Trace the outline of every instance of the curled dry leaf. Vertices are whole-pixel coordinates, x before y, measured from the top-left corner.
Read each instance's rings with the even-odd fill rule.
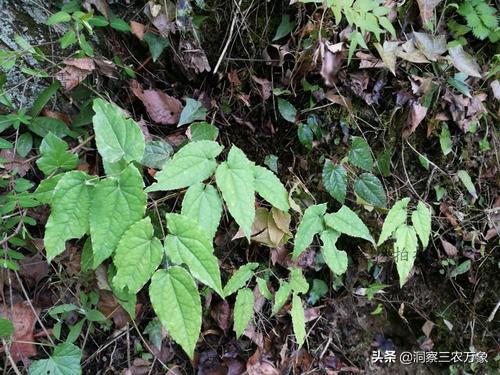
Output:
[[[332,44],[328,41],[322,40],[320,42],[319,49],[321,60],[321,69],[320,73],[324,80],[327,86],[333,86],[336,79],[337,74],[341,69],[343,60],[345,59],[345,50],[343,42]]]
[[[447,48],[446,43],[446,35],[434,35],[426,33],[414,32],[413,34],[414,38],[414,42],[416,46],[423,54],[428,60],[432,61],[436,61],[441,58],[441,55],[446,52]]]
[[[211,68],[207,57],[204,51],[201,47],[198,42],[194,40],[182,39],[179,44],[179,50],[184,68],[186,68],[192,71],[196,74],[199,74],[205,72],[210,72]]]
[[[0,305],[0,313],[1,317],[11,320],[14,326],[14,332],[10,348],[10,353],[15,363],[21,360],[25,361],[28,358],[36,355],[37,351],[35,346],[34,329],[37,318],[30,305],[27,301],[14,304],[11,309],[5,305]],[[0,352],[4,351],[4,347],[0,348]],[[35,310],[37,315],[39,312]]]
[[[398,48],[398,42],[385,41],[382,46],[376,42],[375,46],[385,65],[395,76],[396,74],[395,70],[396,66],[396,52]]]
[[[217,304],[210,310],[210,314],[224,332],[226,335],[231,326],[231,309],[228,302],[226,300],[222,300],[221,302]]]
[[[271,81],[267,80],[268,79],[259,78],[255,76],[252,76],[252,78],[259,86],[259,92],[263,100],[267,100],[271,95],[272,91],[272,85]]]
[[[325,93],[325,97],[331,102],[342,106],[350,111],[352,111],[352,104],[351,99],[347,97],[342,95],[335,94],[334,90],[330,90]]]
[[[64,61],[65,67],[61,70],[55,74],[56,79],[60,82],[65,91],[69,91],[77,86],[96,68],[95,64],[94,59],[90,58],[79,58],[77,59],[68,59]]]
[[[453,258],[457,256],[458,255],[458,251],[456,247],[449,242],[445,240],[441,239],[441,241],[443,248],[445,252],[448,256]]]
[[[153,121],[160,124],[169,125],[177,124],[179,120],[179,117],[182,110],[182,105],[180,101],[173,97],[159,90],[143,90],[139,83],[134,80],[130,83],[130,88],[134,95],[142,101],[146,108],[146,110]]]

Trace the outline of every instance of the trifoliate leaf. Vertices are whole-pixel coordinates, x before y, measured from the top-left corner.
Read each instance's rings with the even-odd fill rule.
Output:
[[[309,285],[307,281],[303,275],[302,270],[299,268],[295,267],[290,270],[289,284],[292,292],[296,293],[297,294],[306,294],[309,289]]]
[[[338,201],[343,204],[345,200],[347,185],[347,175],[346,171],[342,165],[335,165],[328,159],[326,159],[325,162],[322,175],[323,185],[326,191],[334,198]]]
[[[215,158],[219,155],[223,148],[218,143],[211,141],[198,141],[189,143],[183,147],[170,159],[165,162],[162,170],[155,175],[157,182],[146,189],[146,192],[173,190],[190,186],[206,179],[212,175],[217,165]]]
[[[353,237],[363,238],[375,244],[374,240],[370,234],[368,229],[366,226],[354,211],[353,211],[346,206],[342,206],[338,212],[325,215],[324,218],[326,225],[335,230]]]
[[[342,275],[347,271],[348,263],[347,253],[345,251],[337,249],[336,244],[337,239],[340,237],[340,233],[332,229],[327,229],[321,233],[321,240],[323,243],[321,250],[325,262],[334,274],[338,275]]]
[[[224,288],[223,293],[225,297],[226,297],[237,291],[239,289],[245,286],[245,285],[254,275],[254,270],[258,267],[258,263],[247,263],[239,268],[231,277],[228,281]]]
[[[367,171],[371,171],[373,164],[373,158],[371,152],[370,146],[368,144],[363,138],[354,136],[356,137],[352,137],[352,143],[348,155],[348,159],[354,166],[358,167]]]
[[[275,292],[274,303],[272,310],[272,315],[275,315],[285,304],[288,299],[291,292],[291,288],[289,283],[285,281],[280,283],[280,287],[276,293]]]
[[[95,268],[106,259],[113,254],[122,236],[130,226],[140,220],[144,215],[146,205],[147,197],[143,190],[143,179],[136,167],[131,164],[121,173],[115,177],[108,177],[98,182],[92,192],[92,202],[89,219],[93,253],[93,268]]]
[[[234,330],[236,334],[237,339],[242,335],[248,324],[253,317],[255,300],[252,290],[248,288],[244,288],[239,290],[236,297],[234,308]]]
[[[382,208],[386,206],[387,203],[384,188],[381,182],[377,177],[370,173],[363,173],[358,177],[354,183],[354,190],[357,195],[366,202],[371,205]]]
[[[213,253],[214,251],[211,237],[202,229],[198,223],[191,218],[183,215],[175,214],[171,213],[166,215],[167,225],[169,232],[165,239],[165,250],[168,257],[175,263],[180,264],[184,263],[188,266],[191,273],[198,280],[215,290],[219,295],[223,296],[218,260]]]
[[[187,190],[183,200],[181,214],[189,217],[196,221],[200,226],[203,229],[209,234],[210,238],[214,238],[221,219],[222,211],[222,203],[218,192],[213,186],[200,183],[196,183]]]
[[[394,248],[394,256],[400,280],[400,286],[402,287],[406,282],[415,260],[417,249],[417,237],[414,228],[405,224],[403,224],[396,230],[395,235],[396,240]]]
[[[280,210],[286,212],[289,210],[288,193],[278,177],[272,172],[266,168],[254,165],[253,168],[255,180],[255,190],[267,201]]]
[[[56,346],[51,356],[47,359],[43,359],[35,361],[30,365],[29,372],[30,375],[78,375],[82,373],[80,363],[82,353],[79,347],[68,342],[64,342]]]
[[[115,287],[123,289],[127,286],[129,293],[136,293],[144,286],[161,262],[163,255],[163,249],[161,243],[158,238],[154,237],[154,230],[149,216],[132,225],[123,235],[118,243],[113,260],[115,266],[117,271],[112,281]]]
[[[66,240],[80,238],[89,230],[89,222],[88,218],[91,199],[90,199],[92,187],[88,181],[92,178],[84,172],[76,171],[72,171],[64,174],[56,185],[52,198],[52,207],[50,215],[45,228],[45,232],[44,243],[47,254],[47,258],[49,262],[56,256],[64,251]]]
[[[423,202],[419,200],[416,210],[412,212],[412,216],[411,217],[413,226],[421,242],[424,250],[428,244],[431,231],[431,212]]]
[[[315,234],[321,232],[324,228],[323,216],[325,215],[327,207],[326,203],[309,206],[305,211],[296,233],[293,253],[291,258],[294,260],[312,243]]]
[[[77,155],[67,151],[68,147],[67,143],[52,133],[48,133],[43,139],[40,146],[40,153],[41,157],[35,162],[40,169],[46,176],[59,169],[64,170],[69,170],[73,169],[77,166],[78,160]]]
[[[149,290],[150,299],[154,310],[163,325],[167,330],[169,334],[183,349],[188,355],[192,359],[194,355],[194,350],[201,330],[202,312],[200,297],[196,283],[191,276],[184,268],[176,267],[171,267],[167,270],[160,270],[155,273],[152,278]]]
[[[217,184],[227,205],[228,209],[232,216],[242,229],[248,240],[252,234],[251,230],[255,215],[255,187],[253,165],[239,148],[233,145],[228,154],[227,161],[220,164],[217,169],[215,175]]]
[[[305,324],[305,315],[303,307],[301,298],[294,292],[292,299],[292,304],[291,313],[293,329],[297,342],[298,346],[301,347],[305,340],[306,335]]]
[[[93,103],[93,109],[96,113],[93,117],[93,122],[97,148],[99,153],[105,161],[112,163],[117,162],[122,159],[127,162],[134,161],[140,162],[143,156],[145,147],[145,143],[143,134],[136,122],[130,118],[127,119],[122,109],[115,105],[107,102],[101,99],[95,99]]]
[[[405,223],[407,218],[407,206],[410,200],[409,198],[403,198],[395,203],[388,213],[384,221],[381,233],[378,241],[376,246],[379,246],[385,242],[396,230],[399,226]]]

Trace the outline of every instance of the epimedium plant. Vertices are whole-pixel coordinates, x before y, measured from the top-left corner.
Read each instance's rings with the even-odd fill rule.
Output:
[[[291,199],[285,187],[273,172],[250,161],[241,149],[233,145],[222,162],[217,161],[224,148],[212,139],[191,140],[163,163],[161,170],[155,174],[156,182],[145,188],[140,166],[144,161],[148,146],[138,125],[118,107],[101,99],[93,101],[93,126],[97,149],[102,159],[106,176],[94,176],[75,169],[78,160],[62,139],[51,133],[45,135],[40,148],[41,156],[37,163],[46,176],[33,195],[40,202],[50,204],[51,212],[46,225],[44,240],[48,262],[64,251],[66,241],[88,236],[82,249],[82,269],[96,268],[109,258],[108,277],[114,293],[127,312],[134,317],[136,295],[148,282],[151,303],[160,321],[172,337],[192,359],[202,325],[202,307],[197,282],[204,284],[224,299],[235,293],[234,330],[239,338],[253,319],[254,293],[248,286],[253,277],[263,297],[273,301],[272,315],[277,314],[291,297],[292,303],[290,312],[297,343],[302,346],[306,338],[305,319],[302,296],[308,292],[309,285],[300,268],[290,267],[288,280],[279,280],[280,286],[273,297],[268,288],[268,276],[261,277],[258,263],[249,263],[239,267],[223,288],[218,260],[214,253],[213,241],[225,207],[239,226],[243,236],[250,240],[257,239],[254,229],[261,211],[255,208],[256,193],[273,207],[265,213],[280,227],[281,233],[276,243],[286,242],[291,236],[289,229]],[[354,211],[344,205],[335,213],[327,213],[326,203],[309,206],[305,211],[296,231],[292,259],[296,260],[319,234],[322,244],[321,251],[327,265],[337,276],[345,273],[348,265],[347,252],[337,249],[337,241],[342,234],[376,243],[368,228]],[[164,228],[156,228],[146,210],[147,193],[185,189],[180,213],[170,212],[165,215],[167,235],[157,236]],[[424,239],[424,231],[414,217],[413,224],[420,238]],[[394,228],[397,246],[401,246],[399,238],[402,229],[398,226]],[[394,208],[389,211],[386,223],[391,222]],[[389,230],[384,223],[383,236]]]

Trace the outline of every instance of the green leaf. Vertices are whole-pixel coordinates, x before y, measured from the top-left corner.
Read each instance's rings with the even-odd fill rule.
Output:
[[[146,192],[172,190],[186,187],[202,181],[211,176],[215,170],[217,165],[215,158],[219,155],[223,148],[218,143],[211,141],[199,141],[188,143],[182,148],[170,159],[165,163],[163,169],[155,175],[157,182],[146,189]]]
[[[329,289],[327,284],[322,280],[320,279],[314,279],[313,281],[313,285],[309,293],[308,302],[309,304],[313,305],[317,303],[323,296],[327,294]]]
[[[183,109],[180,115],[179,122],[177,127],[197,121],[204,121],[206,117],[207,110],[202,103],[196,100],[190,98],[186,98],[186,104]]]
[[[260,292],[267,300],[272,300],[273,297],[267,285],[267,281],[265,279],[258,277],[256,277],[256,282]]]
[[[288,15],[283,15],[282,18],[275,35],[272,41],[275,41],[280,39],[289,34],[293,29],[295,25],[295,21],[290,20],[290,16]]]
[[[119,31],[126,32],[130,32],[131,30],[129,24],[123,20],[115,16],[111,16],[110,19],[110,23],[109,23],[111,27]]]
[[[416,210],[412,212],[411,220],[414,228],[422,244],[424,249],[427,247],[431,233],[431,212],[423,202],[419,200]]]
[[[59,181],[65,174],[59,174],[52,177],[42,180],[33,194],[34,198],[40,202],[40,203],[49,204],[52,202],[52,197],[56,186]]]
[[[234,309],[234,330],[236,334],[237,339],[241,336],[247,327],[254,314],[253,307],[254,309],[255,300],[254,295],[251,289],[247,288],[243,288],[238,291],[235,302]]]
[[[321,250],[325,262],[334,274],[338,275],[342,275],[347,271],[348,263],[347,253],[342,250],[338,250],[336,246],[336,242],[340,236],[340,233],[332,229],[327,229],[321,233],[321,240],[323,243]]]
[[[305,323],[305,315],[303,307],[301,298],[294,292],[292,299],[292,304],[291,313],[293,329],[299,348],[303,345],[306,336]]]
[[[117,271],[112,281],[115,287],[123,289],[127,286],[129,293],[136,293],[143,287],[160,264],[163,256],[163,251],[161,243],[154,235],[154,230],[149,216],[132,225],[123,235],[118,243],[113,260],[115,266]]]
[[[464,185],[469,193],[471,194],[473,198],[477,199],[478,197],[476,189],[468,172],[464,170],[458,170],[457,174],[460,180]]]
[[[56,346],[51,356],[47,359],[43,359],[35,361],[30,365],[29,372],[30,375],[78,375],[82,373],[80,363],[82,353],[79,347],[70,343],[64,342]]]
[[[213,186],[200,183],[196,183],[187,190],[183,200],[181,214],[191,218],[197,222],[200,226],[200,227],[206,231],[210,238],[214,238],[222,215],[222,203],[218,192]]]
[[[275,294],[274,303],[272,310],[272,315],[275,315],[285,304],[288,299],[291,292],[291,288],[289,283],[285,281],[280,284],[280,288],[278,290]]]
[[[26,157],[31,150],[33,145],[33,138],[31,134],[32,133],[26,132],[19,136],[19,137],[16,144],[16,150],[19,156],[24,157]]]
[[[47,254],[47,259],[49,262],[56,256],[63,252],[65,248],[65,241],[71,239],[79,239],[88,231],[89,227],[88,218],[90,206],[91,186],[89,182],[91,177],[85,173],[80,171],[72,171],[64,174],[56,185],[52,198],[52,209],[45,228],[45,232],[44,243]]]
[[[384,221],[382,229],[377,245],[378,246],[382,245],[396,230],[399,226],[405,223],[407,218],[407,206],[411,198],[403,198],[395,203],[388,213]]]
[[[9,320],[8,319],[0,318],[0,337],[5,338],[7,338],[13,335],[14,331],[15,331],[13,323]]]
[[[143,180],[141,174],[134,165],[130,164],[122,173],[115,177],[108,177],[99,181],[93,190],[92,197],[92,202],[89,219],[93,253],[93,267],[95,268],[106,259],[113,254],[121,238],[130,226],[140,220],[144,215],[146,205],[147,197],[143,190]]]
[[[160,270],[155,273],[152,278],[149,290],[150,299],[154,310],[163,325],[167,330],[169,334],[183,349],[192,360],[194,355],[194,350],[201,330],[202,314],[202,308],[198,289],[195,282],[189,273],[184,269],[180,267],[171,267],[167,270]]]
[[[266,168],[254,165],[253,169],[255,181],[255,189],[263,198],[274,206],[282,211],[287,212],[290,208],[288,200],[288,193],[278,177],[272,172]]]
[[[205,140],[209,140],[214,141],[217,139],[219,132],[218,128],[215,126],[206,122],[200,122],[198,123],[194,123],[189,126],[190,137],[191,141]]]
[[[48,175],[59,169],[64,170],[69,170],[73,169],[77,166],[78,160],[77,155],[67,151],[68,147],[67,143],[52,133],[50,133],[43,138],[40,148],[40,153],[41,157],[36,161],[36,163],[40,170],[46,175]]]
[[[71,15],[66,12],[62,11],[61,11],[54,14],[47,19],[46,24],[46,25],[51,26],[55,24],[68,22],[71,21]]]
[[[472,263],[470,259],[467,259],[455,268],[450,272],[450,277],[452,277],[454,278],[469,271],[471,264]]]
[[[363,138],[354,136],[352,139],[352,143],[348,155],[348,159],[354,166],[358,167],[367,171],[371,171],[374,162],[372,156],[370,147],[368,144]]]
[[[65,49],[69,46],[72,45],[77,42],[76,33],[72,30],[70,30],[62,36],[59,40],[61,49]]]
[[[297,114],[297,110],[296,109],[291,103],[284,99],[280,98],[278,98],[278,109],[282,117],[287,121],[293,123],[295,123],[295,119]]]
[[[443,124],[440,134],[440,146],[444,156],[448,155],[452,150],[452,144],[451,135],[448,127],[447,124]]]
[[[168,257],[175,263],[180,264],[184,263],[188,266],[191,273],[198,280],[215,290],[219,295],[223,296],[218,260],[213,253],[214,251],[212,241],[207,232],[203,230],[197,222],[187,216],[171,213],[166,215],[167,225],[169,232],[165,239],[165,250]]]
[[[417,239],[415,229],[411,226],[403,224],[396,230],[395,235],[396,240],[394,248],[394,256],[400,280],[400,287],[404,285],[413,266],[416,255],[417,247]]]
[[[322,174],[323,184],[324,187],[329,194],[338,201],[343,204],[345,200],[346,195],[347,183],[347,175],[346,171],[342,165],[334,165],[330,159],[326,159],[324,165]]]
[[[30,130],[37,135],[41,137],[45,137],[50,132],[59,137],[64,137],[64,136],[73,134],[64,122],[60,120],[47,117],[35,117],[29,125],[27,125]]]
[[[315,234],[321,232],[324,228],[323,216],[325,215],[327,207],[326,203],[317,205],[313,205],[307,208],[297,229],[292,257],[294,261],[312,242]]]
[[[147,31],[144,35],[144,40],[148,45],[151,56],[154,62],[157,60],[165,48],[169,46],[169,41],[165,38],[160,36],[156,36],[155,34],[148,32]]]
[[[385,207],[387,203],[384,188],[381,182],[377,177],[370,173],[363,173],[358,177],[354,183],[354,190],[357,195],[363,200],[369,204],[381,208]]]
[[[57,91],[60,87],[59,81],[55,80],[52,84],[43,90],[37,97],[32,107],[30,114],[33,118],[37,117],[41,113],[43,109],[50,99]]]
[[[227,160],[218,166],[215,174],[217,185],[221,191],[223,199],[226,203],[228,209],[232,216],[242,229],[248,240],[251,235],[251,230],[255,215],[255,187],[253,165],[239,148],[233,145],[228,153]]]
[[[13,147],[13,144],[10,142],[2,138],[0,138],[0,149],[9,149]]]
[[[353,237],[363,238],[375,244],[374,240],[370,234],[368,229],[356,213],[346,206],[342,206],[338,212],[325,215],[324,218],[326,225],[335,230]]]
[[[125,113],[117,106],[98,98],[94,99],[93,106],[95,113],[93,120],[97,148],[104,161],[111,163],[115,163],[122,159],[127,162],[136,161],[141,161],[144,153],[145,145],[144,137],[139,127],[135,121],[129,118],[125,118]]]
[[[249,280],[254,276],[254,270],[258,267],[259,263],[247,263],[239,268],[231,277],[228,281],[224,288],[223,293],[224,297],[231,295],[239,289],[244,287]]]
[[[86,55],[92,57],[94,56],[93,48],[92,47],[88,42],[85,36],[85,34],[81,33],[80,33],[78,41],[80,47],[85,54]]]
[[[143,157],[141,163],[143,165],[150,168],[160,169],[164,167],[165,162],[169,159],[174,152],[172,147],[169,143],[159,140],[161,141],[151,141],[146,143]]]
[[[309,285],[307,281],[303,275],[301,268],[295,267],[290,270],[289,284],[292,291],[297,294],[306,294],[309,289]]]

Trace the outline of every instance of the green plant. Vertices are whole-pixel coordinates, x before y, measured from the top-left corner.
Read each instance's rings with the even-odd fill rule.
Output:
[[[334,198],[342,204],[344,203],[347,191],[347,187],[348,171],[355,176],[353,187],[355,193],[361,203],[383,208],[387,203],[386,195],[382,183],[378,177],[371,173],[375,164],[370,147],[362,137],[352,137],[352,142],[348,153],[347,160],[351,166],[364,170],[365,172],[358,175],[345,163],[334,164],[331,160],[326,159],[323,168],[322,179],[325,190]],[[379,164],[378,169],[382,169]]]
[[[368,50],[363,34],[369,32],[373,34],[378,42],[380,39],[380,35],[386,31],[390,33],[396,39],[396,32],[392,24],[386,16],[390,11],[390,9],[382,5],[383,1],[373,0],[326,0],[326,6],[331,9],[334,15],[336,24],[340,24],[344,16],[348,24],[353,30],[349,38],[350,42],[348,56],[348,64],[349,64],[356,49],[359,45]],[[299,0],[303,3],[320,3],[325,4],[324,0]]]
[[[80,348],[70,343],[65,342],[60,344],[55,347],[53,353],[46,359],[37,360],[32,363],[29,368],[29,375],[45,375],[49,374],[56,375],[78,375],[82,373],[80,362],[82,354]]]
[[[483,40],[487,38],[493,43],[497,42],[500,38],[500,30],[498,27],[498,19],[496,15],[496,9],[488,4],[485,0],[466,0],[458,7],[458,13],[465,18],[468,27],[476,38]],[[458,30],[457,25],[454,24],[454,30]]]
[[[85,55],[93,57],[94,53],[92,46],[88,41],[86,34],[93,35],[93,27],[101,27],[110,26],[118,31],[129,32],[130,30],[128,23],[110,13],[107,17],[96,15],[92,12],[83,12],[80,8],[80,1],[73,0],[63,5],[60,11],[49,17],[46,23],[50,26],[58,24],[69,24],[69,30],[59,40],[61,48],[65,49],[78,42],[79,46]]]
[[[407,208],[410,198],[403,198],[395,203],[386,216],[377,245],[381,245],[391,236],[395,239],[393,255],[394,256],[400,280],[401,288],[406,282],[415,260],[418,245],[417,240],[417,235],[420,240],[423,250],[427,247],[431,231],[431,212],[423,202],[419,201],[416,208],[411,215],[412,226],[407,224],[407,219],[408,213]]]

